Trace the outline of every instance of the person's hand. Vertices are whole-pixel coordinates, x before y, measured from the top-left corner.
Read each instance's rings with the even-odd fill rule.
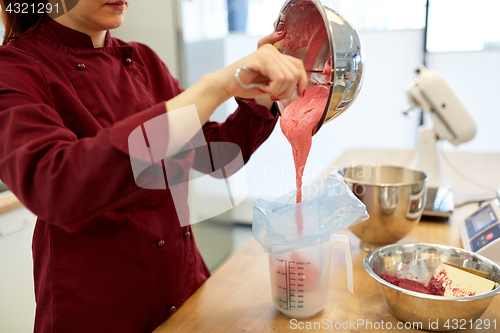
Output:
[[[239,61],[212,74],[214,79],[223,87],[225,93],[229,96],[233,96],[247,98],[253,98],[265,94],[269,94],[273,100],[288,99],[296,90],[299,96],[303,96],[308,81],[302,60],[286,55],[281,54],[272,44],[282,39],[286,33],[282,30],[260,39],[257,51]],[[256,83],[261,83],[265,85],[260,88],[246,89],[240,86],[236,80],[235,75],[236,70],[244,66],[253,71],[253,72],[240,71],[240,78],[245,84]]]
[[[264,37],[259,40],[257,48],[259,48],[264,45],[267,44],[274,44],[279,41],[283,39],[286,35],[286,30],[284,30],[284,22],[280,21],[274,32],[269,35]],[[274,27],[276,24],[276,20],[273,24]]]

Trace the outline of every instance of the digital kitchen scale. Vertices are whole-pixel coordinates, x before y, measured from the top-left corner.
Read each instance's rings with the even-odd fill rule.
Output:
[[[494,199],[483,203],[477,211],[465,219],[460,225],[460,230],[462,238],[462,242],[463,248],[481,255],[500,264],[500,203],[498,199]]]
[[[442,219],[446,219],[452,214],[455,207],[454,204],[453,191],[451,187],[447,186],[441,186],[437,187],[428,187],[427,190],[426,200],[423,211],[422,216],[425,217],[437,218]]]

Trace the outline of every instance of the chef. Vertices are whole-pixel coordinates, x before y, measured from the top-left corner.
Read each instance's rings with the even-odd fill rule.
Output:
[[[237,143],[245,163],[272,131],[279,116],[271,100],[287,98],[295,91],[302,96],[307,85],[307,78],[301,61],[281,54],[270,45],[284,37],[285,32],[276,32],[262,39],[256,52],[228,67],[207,75],[187,90],[182,89],[156,54],[146,46],[138,43],[126,43],[112,37],[109,31],[122,25],[130,0],[81,0],[67,13],[54,18],[38,11],[27,13],[13,11],[12,5],[34,2],[0,0],[6,33],[0,53],[0,177],[27,208],[38,216],[33,239],[33,251],[36,306],[35,332],[121,332],[151,332],[174,312],[208,277],[209,273],[196,247],[191,227],[180,225],[170,190],[152,190],[141,188],[135,183],[129,154],[128,137],[133,130],[146,122],[167,112],[195,104],[206,141]],[[223,123],[210,122],[209,117],[220,104],[235,96],[239,108]],[[241,77],[248,82],[255,80],[267,82],[265,88],[245,90],[238,85],[234,76],[236,69],[244,65],[254,71]],[[178,165],[188,171],[195,157],[189,152]]]

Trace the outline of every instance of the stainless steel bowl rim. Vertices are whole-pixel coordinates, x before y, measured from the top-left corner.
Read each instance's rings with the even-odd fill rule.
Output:
[[[392,247],[409,245],[416,246],[425,246],[455,250],[476,256],[480,259],[489,264],[497,267],[500,271],[500,266],[491,260],[478,254],[459,248],[440,244],[424,243],[398,243],[384,246],[370,251],[365,257],[363,261],[364,268],[371,277],[385,286],[396,290],[408,295],[420,298],[430,299],[440,301],[469,302],[489,298],[500,294],[500,286],[487,293],[471,296],[454,297],[430,295],[412,291],[399,287],[388,282],[381,278],[373,271],[369,265],[369,261],[373,257],[375,253],[381,250]]]
[[[370,164],[360,164],[338,168],[334,173],[342,169],[360,167],[368,166],[372,167],[376,166],[379,167],[383,166],[384,167],[388,167],[405,169],[416,172],[422,173],[424,176],[423,180],[413,182],[403,183],[382,183],[376,184],[368,182],[356,180],[341,175],[343,179],[344,179],[357,184],[364,185],[380,187],[401,186],[416,185],[426,181],[428,177],[427,173],[423,172],[423,171],[408,167],[395,165],[380,164],[376,163]]]

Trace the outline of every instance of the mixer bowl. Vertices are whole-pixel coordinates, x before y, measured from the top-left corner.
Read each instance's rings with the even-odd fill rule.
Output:
[[[328,100],[322,117],[313,132],[314,135],[323,124],[333,119],[350,107],[356,98],[362,86],[363,76],[364,58],[360,39],[355,29],[345,18],[335,11],[322,5],[319,0],[287,0],[283,6],[276,22],[276,28],[282,23],[286,32],[284,39],[275,46],[283,53],[303,60],[305,68],[309,70],[316,69],[324,69],[326,63],[329,59],[331,66],[331,73],[329,77],[316,73],[310,74],[310,82],[324,82],[328,79],[331,85],[325,87],[329,92]],[[296,92],[288,99],[277,102],[280,113],[299,96]]]
[[[426,174],[422,172],[403,167],[372,164],[370,165],[362,165],[342,168],[337,171],[339,176],[359,199],[364,203],[370,217],[366,220],[349,228],[361,241],[360,245],[363,250],[368,251],[381,246],[394,243],[406,236],[419,222],[424,208],[426,196]]]
[[[385,273],[426,283],[441,263],[450,263],[487,273],[487,278],[500,284],[500,266],[492,261],[480,255],[465,250],[443,245],[431,244],[411,243],[409,244],[393,244],[372,251],[364,258],[364,267],[368,274],[375,280],[380,295],[384,303],[393,315],[404,322],[421,324],[418,328],[426,330],[445,331],[456,330],[462,328],[476,327],[479,323],[478,319],[482,316],[494,297],[500,293],[500,287],[486,293],[472,296],[458,297],[449,297],[429,295],[407,290],[394,285],[384,280],[380,276]],[[488,329],[493,329],[493,324],[488,322]],[[477,326],[488,331],[485,326]],[[495,332],[498,327],[494,327]]]

